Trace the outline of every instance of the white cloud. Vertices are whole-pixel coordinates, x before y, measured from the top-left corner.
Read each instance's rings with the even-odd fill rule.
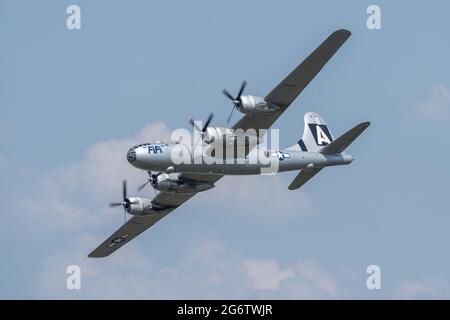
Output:
[[[87,150],[82,160],[78,163],[64,165],[47,174],[39,181],[35,187],[36,191],[32,197],[22,199],[24,210],[33,219],[41,220],[44,215],[47,222],[53,226],[72,228],[78,228],[83,225],[91,226],[104,220],[106,216],[113,214],[107,207],[108,202],[120,199],[121,195],[121,179],[127,179],[130,192],[134,192],[136,186],[145,181],[146,177],[143,171],[137,170],[130,166],[126,159],[126,153],[128,148],[139,142],[162,140],[168,140],[170,136],[170,131],[164,123],[155,123],[147,126],[133,138],[100,142],[95,144]]]
[[[415,281],[409,280],[401,282],[394,290],[393,297],[397,299],[422,299],[426,298],[433,299],[439,297],[444,297],[450,295],[450,288],[446,280],[440,279],[426,279],[421,281],[413,280]]]
[[[130,299],[137,298],[135,299],[143,298],[153,290],[158,290],[152,283],[150,275],[154,267],[151,259],[147,257],[136,247],[132,247],[124,251],[121,256],[113,256],[106,262],[93,259],[88,259],[86,256],[87,248],[95,241],[95,237],[83,235],[78,239],[80,240],[79,247],[74,251],[63,251],[55,253],[48,257],[43,261],[41,269],[35,274],[35,281],[32,285],[30,293],[33,298],[68,299],[82,298],[85,299],[117,299],[121,298]],[[66,287],[66,279],[68,275],[65,273],[67,266],[75,264],[79,266],[81,270],[81,290],[68,290]]]
[[[252,288],[259,290],[278,290],[280,286],[281,281],[294,277],[294,273],[292,269],[281,269],[277,262],[272,259],[261,260],[255,259],[248,259],[243,262],[243,265],[246,270],[251,282]]]
[[[320,269],[314,261],[308,260],[295,263],[294,265],[281,268],[275,260],[271,259],[253,259],[245,259],[243,264],[253,289],[260,290],[265,290],[278,291],[279,296],[286,298],[306,299],[313,298],[332,298],[336,297],[338,288],[337,283],[331,275]]]
[[[420,100],[417,104],[417,108],[418,112],[431,119],[441,121],[450,119],[450,88],[445,85],[435,85],[431,90],[428,96],[424,99]]]
[[[162,263],[155,253],[145,251],[145,246],[134,246],[122,251],[120,255],[113,255],[106,260],[88,259],[85,254],[88,248],[97,239],[89,234],[78,237],[77,248],[73,251],[62,250],[46,258],[37,273],[30,293],[32,298],[95,299],[152,299],[170,298],[210,299],[231,298],[237,299],[256,298],[326,298],[335,297],[337,284],[334,279],[311,261],[304,261],[282,268],[275,259],[246,258],[239,252],[231,250],[213,235],[202,235],[187,246],[181,255],[171,262]],[[79,265],[81,269],[81,290],[67,290],[65,284],[67,276],[65,271],[68,265]]]
[[[337,291],[338,287],[337,283],[330,274],[321,270],[315,262],[310,260],[306,260],[308,261],[301,262],[295,265],[294,269],[297,275],[307,280],[311,283],[316,287],[317,287],[318,291],[331,297],[335,297],[337,295]]]
[[[292,175],[282,173],[275,175],[227,176],[226,176],[216,184],[216,187],[206,196],[219,207],[225,207],[228,209],[227,214],[232,215],[253,215],[272,222],[284,222],[293,217],[297,217],[300,215],[310,215],[313,211],[313,207],[309,199],[305,189],[293,191],[288,190],[288,186]]]

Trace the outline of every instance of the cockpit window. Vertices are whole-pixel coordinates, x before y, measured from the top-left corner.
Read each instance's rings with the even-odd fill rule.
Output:
[[[132,147],[132,149],[134,149],[144,146],[152,145],[149,143],[142,143],[144,144],[139,144]]]

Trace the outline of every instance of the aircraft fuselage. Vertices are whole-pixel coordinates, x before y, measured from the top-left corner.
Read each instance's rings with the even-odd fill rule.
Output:
[[[330,166],[343,165],[351,163],[353,159],[350,155],[342,154],[324,154],[317,152],[306,152],[286,149],[282,150],[269,150],[256,147],[246,156],[239,156],[231,158],[212,156],[208,153],[208,145],[190,146],[177,144],[155,143],[149,143],[136,146],[130,149],[127,154],[127,158],[131,165],[137,168],[148,171],[163,171],[172,166],[176,172],[227,175],[251,175],[265,173],[269,173],[291,171],[297,171],[302,169],[319,168]]]

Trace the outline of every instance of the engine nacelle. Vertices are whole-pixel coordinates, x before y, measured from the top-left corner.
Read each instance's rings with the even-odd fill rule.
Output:
[[[162,177],[161,178],[162,174],[158,179],[157,183],[152,186],[159,191],[181,193],[193,193],[205,191],[214,188],[214,184],[206,182],[201,182],[194,180],[187,179],[171,178],[170,176]]]
[[[235,106],[241,112],[250,115],[254,115],[272,113],[280,109],[279,107],[273,104],[266,101],[260,97],[249,95],[239,97],[239,103]]]
[[[209,144],[219,140],[221,141],[226,139],[227,137],[230,138],[233,136],[233,130],[232,130],[228,128],[221,127],[211,126],[207,128],[205,137],[204,142]]]
[[[125,209],[130,215],[141,216],[149,215],[155,213],[153,209],[153,206],[151,200],[149,199],[138,197],[129,197],[128,199],[130,203],[129,207]]]
[[[126,209],[127,213],[134,216],[146,216],[156,214],[161,211],[162,211],[176,207],[176,206],[163,205],[154,203],[149,199],[138,197],[130,197],[126,200],[128,200],[130,204]]]

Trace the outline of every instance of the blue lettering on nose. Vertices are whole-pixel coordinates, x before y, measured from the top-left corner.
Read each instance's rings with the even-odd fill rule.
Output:
[[[148,146],[148,151],[149,155],[151,153],[157,154],[158,152],[162,154],[163,152],[162,153],[162,148],[159,146],[150,146],[152,145]]]

